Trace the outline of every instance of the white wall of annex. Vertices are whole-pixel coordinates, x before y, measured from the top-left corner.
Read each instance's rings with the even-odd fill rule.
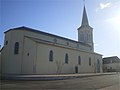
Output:
[[[5,33],[4,42],[4,47],[1,53],[1,59],[2,63],[1,61],[2,69],[2,73],[10,73],[8,72],[9,70],[10,56],[10,50],[11,42],[10,44],[11,40],[11,36],[12,32],[7,32],[9,33]],[[6,45],[7,40],[8,42]]]
[[[23,40],[24,32],[20,30],[12,30],[10,31],[5,34],[5,42],[8,41],[8,44],[6,45],[4,45],[4,47],[2,55],[2,70],[3,72],[2,73],[16,74],[20,74],[21,72],[21,64],[22,56],[23,44]],[[15,42],[19,42],[19,54],[14,54],[14,46]]]
[[[23,55],[23,59],[21,65],[22,63],[21,67],[22,65],[22,74],[35,74],[36,71],[35,68],[36,70],[35,66],[36,62],[35,64],[36,60],[36,42],[35,42],[32,40],[28,38],[24,37],[24,48]]]
[[[116,69],[120,69],[120,63],[111,63],[109,64],[103,64],[103,66],[104,70],[107,66],[107,69],[111,69],[110,68],[118,70]]]

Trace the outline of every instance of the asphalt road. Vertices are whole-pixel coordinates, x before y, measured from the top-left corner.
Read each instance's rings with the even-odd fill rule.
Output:
[[[117,75],[104,75],[100,76],[86,77],[79,78],[73,79],[62,80],[48,81],[12,81],[2,80],[1,85],[1,90],[96,90],[107,87],[115,85],[120,84],[120,74],[115,74]],[[118,90],[120,90],[119,88]]]

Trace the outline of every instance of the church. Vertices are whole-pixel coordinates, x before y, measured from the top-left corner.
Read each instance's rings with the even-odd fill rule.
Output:
[[[94,51],[93,33],[93,29],[89,24],[85,6],[84,5],[83,12],[83,13],[81,25],[77,30],[78,30],[78,41],[73,40],[56,35],[55,35],[45,32],[37,30],[27,27],[24,26],[11,29],[10,29],[3,33],[5,33],[4,46],[1,52],[2,68],[2,74],[42,74],[66,74],[85,73],[101,73],[102,71],[102,55],[95,52]]]

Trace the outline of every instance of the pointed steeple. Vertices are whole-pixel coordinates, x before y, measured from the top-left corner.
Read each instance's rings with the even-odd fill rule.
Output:
[[[85,4],[84,7],[83,14],[81,26],[84,26],[89,25],[89,24],[86,11]]]
[[[93,37],[93,28],[90,26],[89,25],[88,19],[85,6],[85,0],[84,0],[84,4],[83,13],[81,25],[77,30],[78,30],[78,42],[81,42],[90,46],[89,50],[90,48],[90,51],[94,52],[94,48]]]

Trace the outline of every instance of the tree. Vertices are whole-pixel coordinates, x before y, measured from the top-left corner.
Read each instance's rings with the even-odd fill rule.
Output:
[[[60,61],[56,60],[55,59],[57,71],[55,72],[58,74],[60,74],[62,71],[64,64],[63,62],[59,60]]]

